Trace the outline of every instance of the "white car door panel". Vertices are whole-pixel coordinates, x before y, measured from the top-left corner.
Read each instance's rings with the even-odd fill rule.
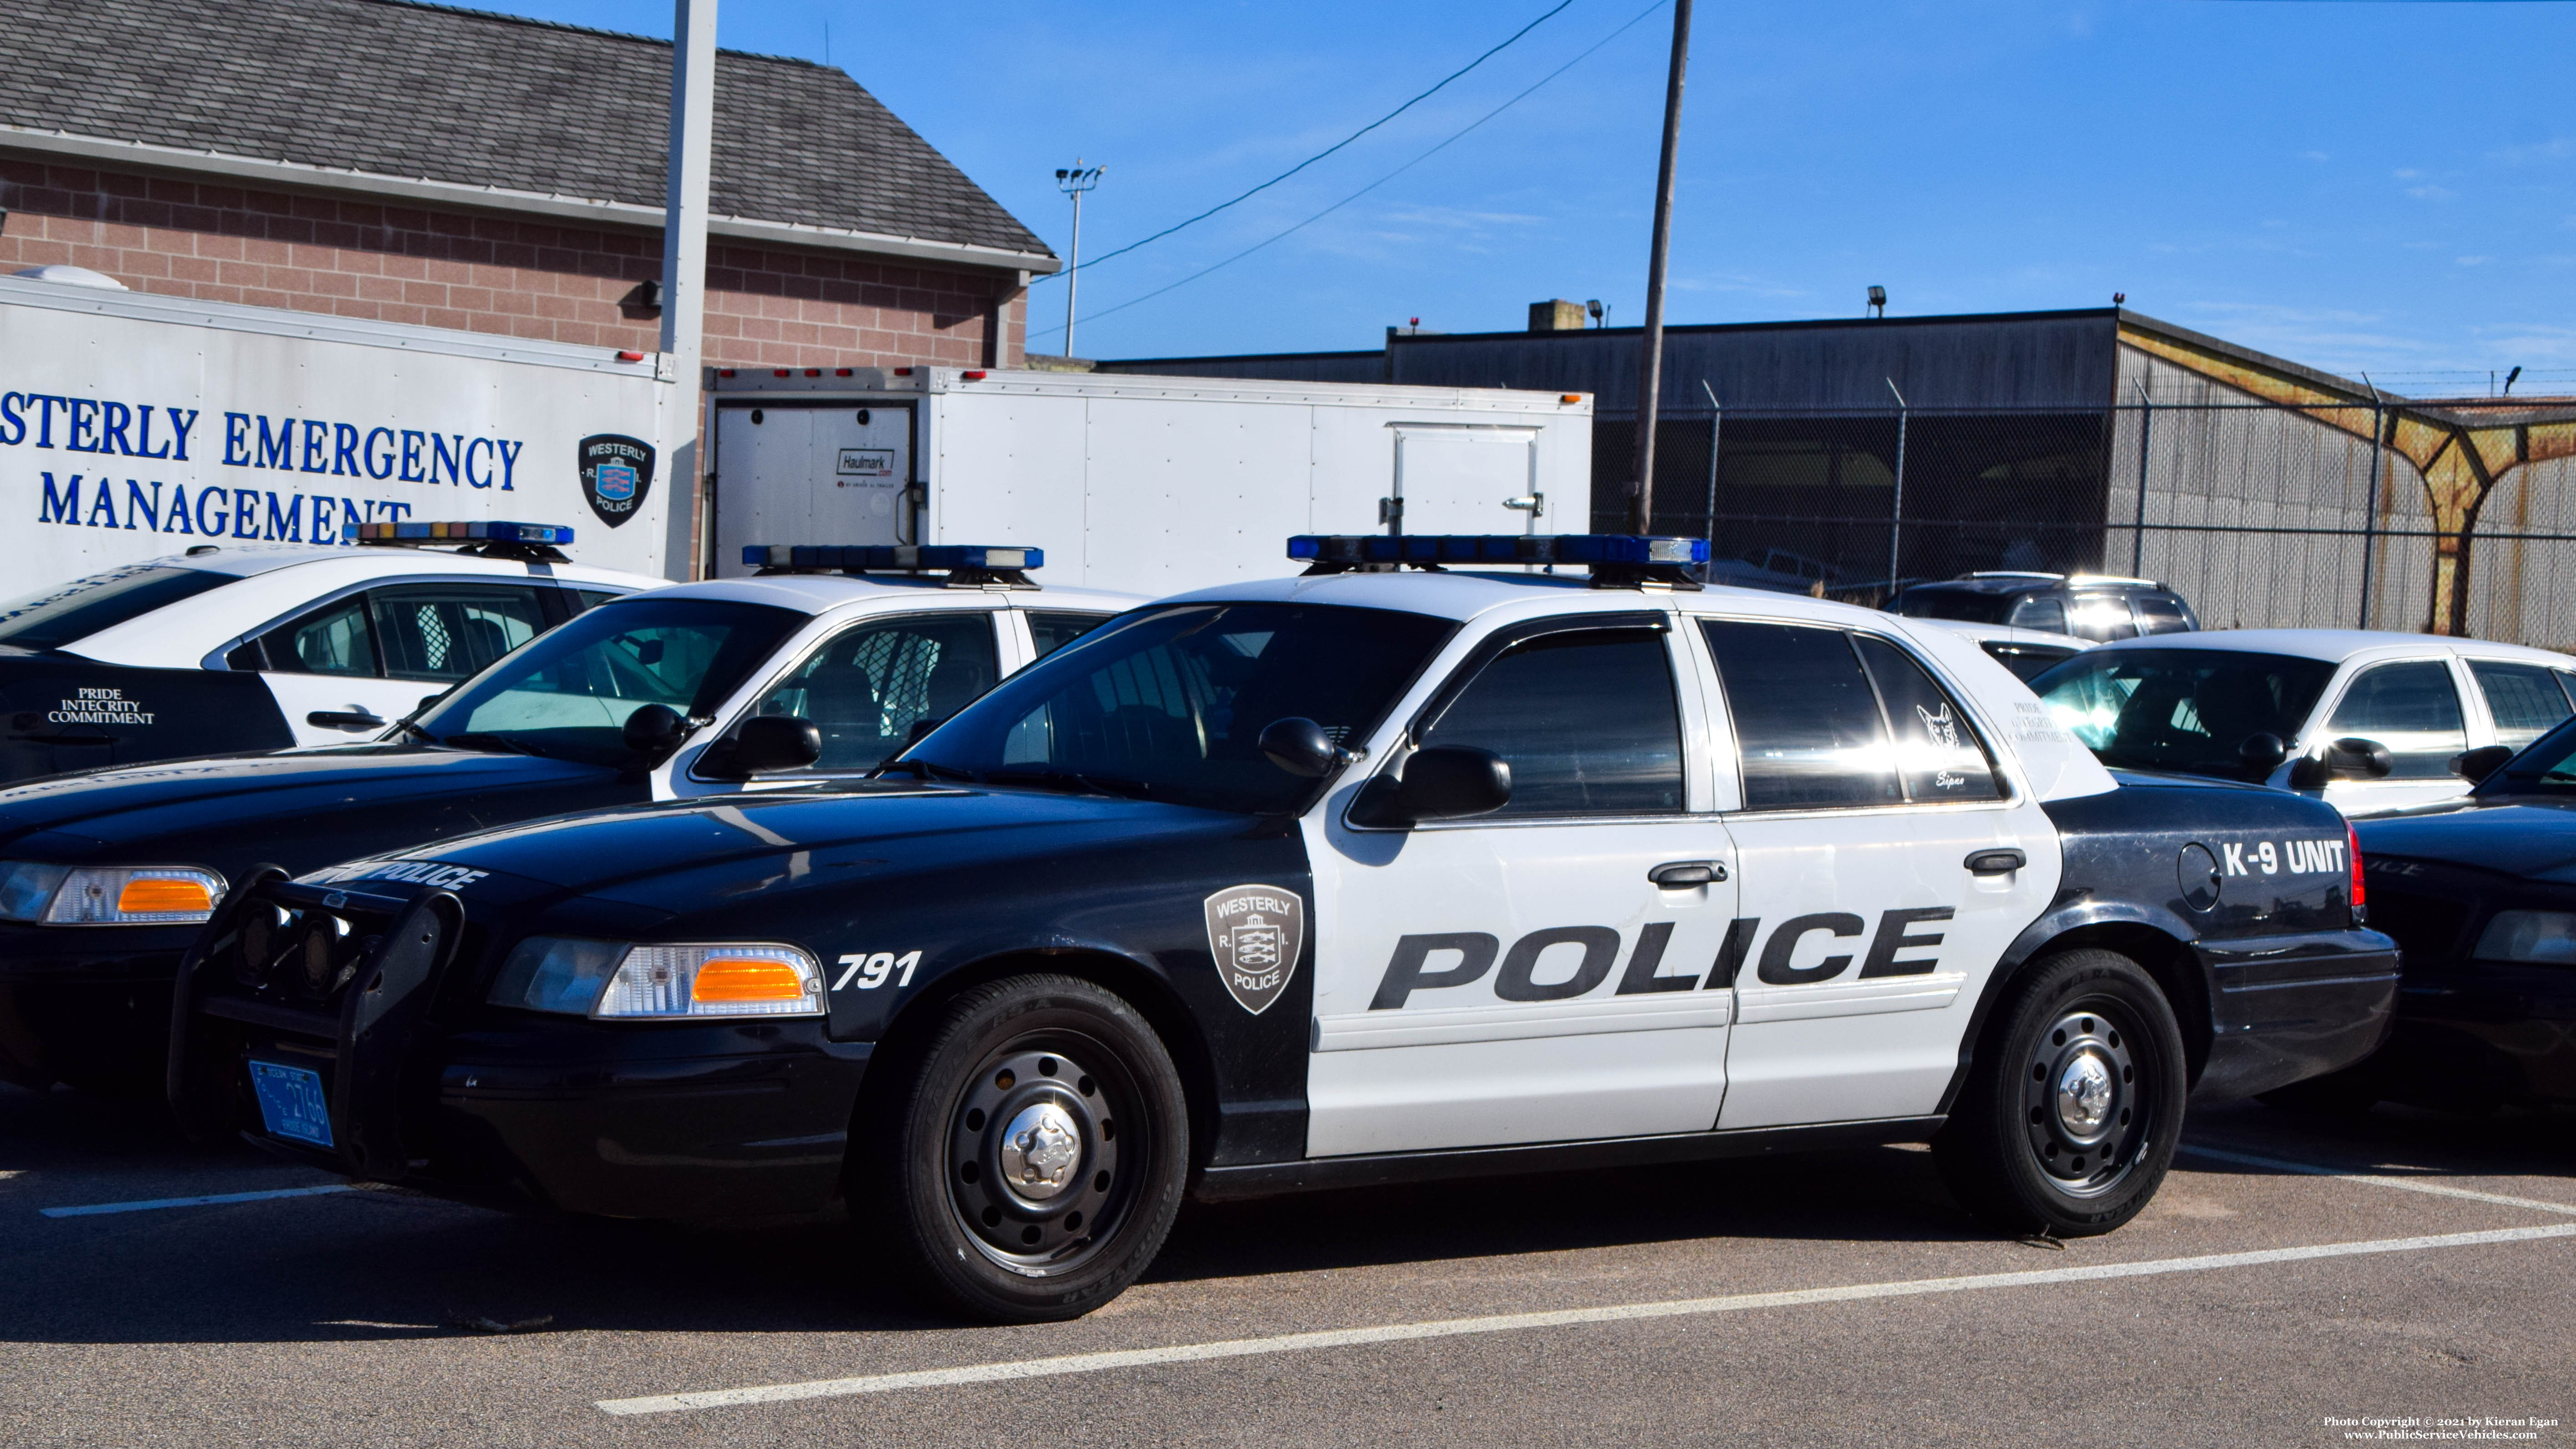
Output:
[[[2451,761],[2479,741],[2472,740],[2456,674],[2448,657],[2433,657],[2373,663],[2357,669],[2324,715],[2325,722],[2315,733],[2321,741],[2357,736],[2374,740],[2390,749],[2394,764],[2391,775],[2378,779],[2334,779],[2325,785],[2322,797],[2348,815],[2361,816],[2432,803],[2466,794],[2471,783],[2452,771]]]

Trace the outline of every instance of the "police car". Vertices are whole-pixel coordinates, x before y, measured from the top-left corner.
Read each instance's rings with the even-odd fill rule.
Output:
[[[352,1176],[585,1213],[677,1217],[850,1208],[872,1265],[906,1266],[969,1315],[1023,1321],[1076,1316],[1116,1295],[1154,1256],[1182,1198],[1923,1139],[1962,1198],[2010,1230],[2099,1234],[2138,1213],[2168,1168],[2189,1089],[2248,1094],[2342,1066],[2380,1041],[2397,974],[2391,941],[2362,927],[2348,827],[2330,807],[2280,791],[2109,773],[1971,640],[1885,613],[1771,593],[1696,588],[1701,540],[1570,537],[1296,539],[1305,576],[1210,589],[1141,608],[1009,679],[858,785],[533,822],[302,875],[263,870],[239,882],[190,954],[173,1019],[171,1098],[180,1115]]]
[[[0,788],[0,1078],[157,1092],[168,1031],[167,985],[183,950],[229,884],[263,861],[300,871],[359,855],[564,811],[759,790],[863,773],[1011,671],[1135,603],[1130,595],[1038,589],[1028,575],[1044,561],[1035,548],[756,549],[762,576],[665,587],[594,606],[420,709],[419,682],[377,738],[334,746],[99,770]]]
[[[0,604],[0,781],[154,759],[342,741],[377,733],[422,701],[597,602],[661,585],[663,580],[569,563],[561,549],[574,534],[569,527],[503,522],[421,522],[351,525],[346,546],[201,544],[179,555],[128,565]]]

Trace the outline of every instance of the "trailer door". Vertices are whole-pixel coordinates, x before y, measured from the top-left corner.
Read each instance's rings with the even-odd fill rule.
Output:
[[[916,543],[915,518],[904,490],[914,480],[913,409],[906,403],[737,398],[719,401],[716,418],[714,498],[717,576],[742,575],[742,546],[782,544],[855,545]]]
[[[1401,500],[1401,531],[1412,534],[1483,534],[1535,532],[1548,501],[1536,493],[1538,429],[1527,426],[1396,422],[1393,498]]]

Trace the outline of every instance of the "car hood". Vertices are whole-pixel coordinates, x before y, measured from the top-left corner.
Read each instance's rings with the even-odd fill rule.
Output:
[[[62,862],[132,859],[137,849],[232,870],[252,856],[302,869],[439,836],[481,829],[580,804],[620,804],[615,770],[521,755],[471,752],[404,744],[367,744],[250,755],[156,762],[50,777],[0,789],[0,854]]]
[[[2469,806],[2442,813],[2355,821],[2354,828],[2364,859],[2391,857],[2444,862],[2518,878],[2576,885],[2576,809],[2552,803],[2518,802]]]

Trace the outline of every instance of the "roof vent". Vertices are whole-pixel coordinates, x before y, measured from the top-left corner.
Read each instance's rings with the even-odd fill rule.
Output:
[[[1535,333],[1584,330],[1587,316],[1584,304],[1562,299],[1530,303],[1528,314],[1528,332]]]
[[[12,275],[23,279],[120,291],[129,290],[126,286],[112,277],[90,269],[66,264],[47,264],[18,271]]]

